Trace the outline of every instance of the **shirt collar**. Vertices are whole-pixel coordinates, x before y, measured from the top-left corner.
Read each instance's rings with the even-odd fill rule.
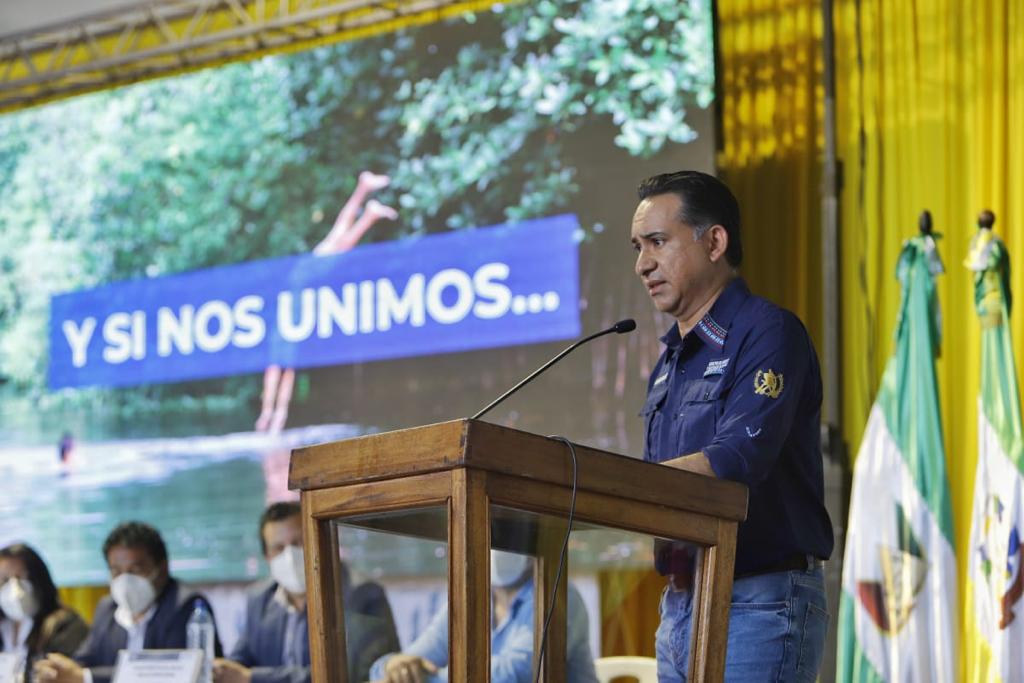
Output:
[[[141,649],[141,643],[145,636],[145,633],[149,623],[153,618],[158,608],[155,602],[147,609],[136,622],[133,616],[125,609],[118,607],[115,613],[115,622],[124,629],[129,635],[129,643],[134,639],[139,641],[139,646],[135,649]],[[129,650],[134,651],[130,646]]]
[[[496,630],[503,630],[505,626],[515,621],[521,608],[529,601],[533,601],[533,579],[528,579],[517,591],[510,602],[508,612],[503,623],[494,625]],[[491,597],[493,607],[493,593]]]
[[[706,314],[693,328],[687,336],[694,335],[708,346],[719,350],[723,348],[731,325],[739,309],[751,294],[743,278],[737,277],[728,283]],[[678,349],[682,346],[683,340],[679,332],[678,325],[674,324],[660,340],[667,346]]]
[[[18,636],[16,641],[14,637],[14,621],[7,618],[0,619],[0,633],[5,647],[5,651],[18,649],[24,647],[28,637],[32,630],[34,623],[33,618],[26,618],[18,624]]]
[[[156,603],[154,603],[143,613],[142,618],[133,626],[144,632],[149,623],[154,617],[158,607]]]
[[[289,613],[294,614],[298,614],[304,611],[296,608],[290,601],[287,593],[283,587],[278,584],[272,598],[274,602],[283,608]]]

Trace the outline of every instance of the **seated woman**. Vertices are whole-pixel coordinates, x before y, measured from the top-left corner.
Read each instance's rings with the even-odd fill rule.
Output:
[[[78,614],[59,603],[57,589],[43,560],[32,548],[24,544],[15,544],[0,549],[0,651],[17,653],[23,657],[25,665],[35,658],[53,652],[71,656],[87,636],[88,627]]]

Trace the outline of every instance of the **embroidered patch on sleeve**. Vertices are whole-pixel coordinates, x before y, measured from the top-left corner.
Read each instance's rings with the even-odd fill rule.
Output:
[[[782,393],[784,386],[784,379],[782,373],[776,373],[769,369],[767,370],[758,370],[754,379],[754,389],[756,394],[767,396],[773,399],[777,399]]]

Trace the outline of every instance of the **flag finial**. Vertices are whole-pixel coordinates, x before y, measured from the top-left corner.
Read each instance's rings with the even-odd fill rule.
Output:
[[[920,214],[919,221],[919,228],[922,235],[932,235],[932,217],[930,212],[926,209]]]
[[[979,214],[977,222],[979,228],[984,229],[991,230],[996,220],[995,214],[990,209],[984,209]]]

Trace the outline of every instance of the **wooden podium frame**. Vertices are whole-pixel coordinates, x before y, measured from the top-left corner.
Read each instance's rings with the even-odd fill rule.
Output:
[[[303,515],[312,674],[314,683],[334,683],[347,681],[337,533],[331,523],[349,517],[434,506],[447,508],[450,683],[483,683],[490,680],[489,661],[490,642],[489,557],[492,505],[564,518],[568,516],[572,483],[572,459],[564,442],[475,420],[459,420],[334,442],[293,450],[288,487],[300,490]],[[578,472],[575,520],[700,545],[706,549],[695,582],[694,634],[689,670],[694,681],[721,681],[723,677],[737,525],[747,513],[747,489],[743,486],[577,445]],[[543,681],[562,683],[566,678],[566,575],[563,571],[544,658]],[[539,622],[547,612],[561,540],[539,549],[535,614]]]

